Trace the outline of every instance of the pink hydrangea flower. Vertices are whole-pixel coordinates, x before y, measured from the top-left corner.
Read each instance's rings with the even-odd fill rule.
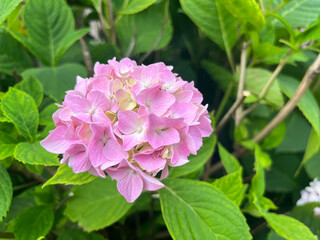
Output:
[[[195,154],[202,145],[202,137],[208,137],[212,132],[211,123],[206,106],[200,105],[203,99],[202,95],[194,86],[194,82],[188,83],[172,72],[173,68],[162,63],[157,63],[146,66],[138,66],[135,61],[125,58],[119,62],[114,58],[106,64],[96,63],[93,77],[85,79],[78,77],[74,90],[68,91],[60,108],[52,115],[56,128],[50,132],[49,136],[40,143],[49,152],[63,154],[61,162],[69,165],[75,173],[88,172],[96,176],[105,177],[105,173],[117,181],[118,191],[130,202],[135,201],[143,190],[156,191],[164,186],[155,176],[160,172],[161,179],[167,178],[169,171],[168,166],[174,167],[187,164],[189,154]]]

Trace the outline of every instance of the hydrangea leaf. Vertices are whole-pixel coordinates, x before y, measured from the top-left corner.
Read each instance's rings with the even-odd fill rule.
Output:
[[[31,96],[19,90],[14,88],[10,88],[9,90],[2,99],[1,104],[1,109],[6,117],[14,124],[19,132],[25,137],[30,140],[34,140],[35,139],[38,127],[39,117],[38,109],[34,100]]]
[[[24,240],[37,239],[38,237],[45,236],[50,230],[53,224],[54,218],[53,212],[51,207],[45,206],[36,206],[29,208],[21,213],[14,222],[13,230],[15,235],[16,239],[20,240]]]
[[[221,161],[228,174],[230,174],[236,172],[242,168],[238,160],[232,155],[219,143],[218,145],[220,158],[221,158]]]
[[[75,221],[87,231],[98,230],[111,225],[121,219],[133,204],[128,203],[122,195],[118,192],[115,181],[112,181],[109,176],[105,179],[99,178],[89,183],[79,186],[73,187],[74,196],[68,201],[65,213],[72,221]]]
[[[10,134],[8,134],[2,131],[0,131],[0,160],[4,159],[13,155],[14,154],[14,150],[16,146],[17,142],[17,140],[11,137]]]
[[[125,8],[120,11],[120,14],[134,14],[142,11],[150,6],[157,1],[155,0],[133,0],[129,2],[129,3]]]
[[[96,179],[97,177],[87,172],[79,173],[77,174],[73,172],[72,168],[68,167],[68,165],[64,164],[58,168],[58,169],[54,176],[49,179],[43,186],[44,187],[49,185],[58,184],[64,184],[68,185],[70,184],[75,185],[79,185],[83,184],[88,183]]]
[[[5,168],[0,164],[0,208],[0,222],[1,222],[3,217],[5,217],[10,206],[13,192],[11,179]]]
[[[87,233],[81,230],[82,229],[70,228],[65,228],[61,233],[58,237],[58,240],[97,240],[106,240],[104,237],[96,233]]]
[[[43,86],[44,92],[50,96],[56,101],[61,102],[65,95],[65,91],[73,89],[76,82],[76,76],[78,75],[84,77],[87,75],[86,69],[81,65],[68,63],[70,64],[66,64],[55,67],[48,67],[32,68],[25,71],[21,74],[25,78],[31,76],[36,77],[41,82]]]
[[[39,119],[39,124],[45,126],[50,124],[54,122],[53,121],[52,116],[55,111],[58,110],[58,106],[55,104],[51,104],[47,106],[40,112]]]
[[[181,5],[184,11],[199,28],[214,42],[222,49],[225,49],[228,53],[237,41],[237,28],[238,22],[218,1],[214,0],[210,1],[204,0],[180,0]]]
[[[3,22],[8,16],[18,5],[23,0],[1,0],[0,11],[0,26]]]
[[[33,142],[35,143],[22,142],[17,145],[14,152],[14,157],[19,161],[25,164],[38,165],[54,166],[59,165],[59,160],[57,154],[52,154],[47,151],[41,146],[39,141]]]
[[[164,181],[166,187],[159,189],[162,213],[166,224],[173,239],[211,239],[228,239],[233,240],[252,239],[245,219],[238,207],[231,202],[224,194],[208,183],[185,179],[168,179]]]
[[[43,89],[42,85],[39,81],[39,80],[34,77],[30,77],[26,78],[21,82],[15,85],[15,89],[16,88],[32,96],[37,106],[38,106],[41,104],[43,97]]]
[[[268,213],[264,215],[264,216],[268,223],[271,228],[278,234],[288,240],[304,239],[305,240],[316,240],[317,238],[310,230],[309,228],[302,223],[295,219],[289,216],[272,213]]]

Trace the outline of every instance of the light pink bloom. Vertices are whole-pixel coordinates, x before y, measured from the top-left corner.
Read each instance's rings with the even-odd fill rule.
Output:
[[[194,83],[183,81],[177,74],[172,72],[172,67],[160,62],[146,66],[142,65],[137,65],[135,61],[125,58],[119,61],[114,58],[106,64],[95,63],[94,76],[89,78],[78,78],[74,89],[67,92],[62,105],[56,105],[60,108],[52,115],[56,127],[40,144],[48,151],[63,155],[61,162],[69,165],[75,173],[86,172],[101,177],[105,177],[105,172],[117,181],[118,190],[129,202],[133,202],[143,190],[154,191],[164,186],[155,176],[160,176],[160,180],[166,178],[169,173],[169,167],[175,167],[186,164],[190,154],[197,154],[198,149],[202,146],[202,137],[208,137],[212,132],[211,122],[208,115],[207,107],[201,104],[203,98],[201,93],[194,87]]]

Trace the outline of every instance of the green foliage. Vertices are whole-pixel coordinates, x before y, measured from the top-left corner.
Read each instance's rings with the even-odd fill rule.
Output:
[[[74,31],[74,21],[71,10],[63,0],[50,0],[46,1],[38,0],[30,0],[26,5],[24,13],[24,20],[27,28],[28,38],[27,38],[20,34],[10,31],[13,36],[25,46],[39,59],[46,65],[55,66],[59,59],[68,48],[77,40],[89,31],[85,29]]]
[[[157,0],[133,0],[129,2],[129,3],[125,8],[120,11],[121,14],[134,14],[140,12],[145,9],[152,5]]]
[[[180,179],[169,179],[164,181],[166,187],[159,191],[160,195],[161,207],[163,212],[163,216],[169,231],[173,239],[218,239],[222,237],[229,239],[251,239],[248,227],[243,216],[238,208],[223,194],[211,185],[207,183],[192,180]]]
[[[213,133],[210,137],[206,138],[203,139],[203,146],[198,150],[197,155],[192,155],[188,158],[190,162],[178,168],[174,168],[170,169],[170,177],[178,177],[186,175],[196,171],[202,168],[205,163],[210,159],[214,151],[216,142],[216,137]]]
[[[55,111],[59,109],[58,108],[55,104],[50,104],[40,112],[39,119],[39,124],[42,125],[48,125],[52,123],[53,123],[52,116]]]
[[[10,177],[5,168],[0,163],[0,203],[1,201],[0,210],[0,221],[2,221],[3,217],[5,217],[10,206],[13,192],[12,187],[12,185]]]
[[[16,147],[17,141],[8,134],[4,132],[1,131],[0,134],[0,160],[2,160],[13,155],[15,147]]]
[[[269,225],[272,227],[275,232],[286,239],[291,240],[301,239],[310,240],[316,240],[317,238],[310,230],[309,228],[304,225],[304,224],[289,216],[272,213],[268,213],[263,217],[265,217]]]
[[[241,169],[241,166],[237,159],[236,159],[220,144],[218,144],[220,159],[221,157],[221,161],[228,174],[230,174],[236,172]]]
[[[25,138],[29,140],[34,141],[36,136],[38,126],[39,118],[39,114],[35,102],[32,97],[25,93],[19,90],[14,88],[10,88],[8,92],[3,96],[1,103],[1,109],[6,117],[15,125],[17,129]]]
[[[2,0],[0,8],[0,26],[7,17],[18,5],[22,0]]]
[[[44,187],[49,185],[58,184],[63,184],[70,185],[68,184],[77,185],[81,185],[87,183],[88,183],[98,178],[86,172],[75,174],[72,169],[65,164],[62,164],[58,169],[54,176],[49,179],[43,186]]]
[[[56,101],[61,102],[64,97],[66,91],[73,88],[76,82],[76,76],[78,75],[84,77],[87,75],[85,68],[82,66],[77,64],[73,64],[66,64],[56,67],[50,67],[32,68],[27,70],[22,73],[22,76],[25,78],[33,76],[37,78],[42,83],[43,87],[45,93],[51,97]]]
[[[216,0],[212,1],[202,0],[180,0],[181,5],[184,11],[201,30],[213,41],[221,48],[229,52],[236,42],[237,38],[236,31],[237,33],[237,22],[235,18]]]
[[[14,222],[13,228],[15,236],[17,240],[23,240],[38,239],[38,238],[46,235],[50,230],[53,224],[54,218],[53,212],[51,208],[47,206],[34,206],[22,212],[17,218]]]
[[[67,240],[65,239],[72,240],[105,240],[105,238],[98,234],[94,233],[87,233],[79,229],[73,228],[67,228],[62,231],[60,236],[59,236],[58,240]]]
[[[118,191],[116,187],[116,182],[107,177],[106,179],[97,179],[89,183],[73,188],[74,197],[68,201],[66,208],[65,213],[72,221],[77,221],[85,230],[90,231],[97,230],[109,226],[120,219],[130,208],[133,204],[128,203]]]
[[[28,77],[21,82],[15,85],[16,88],[32,96],[37,106],[38,106],[41,104],[43,97],[43,89],[42,85],[39,81],[39,80],[33,77]]]
[[[41,146],[39,141],[33,142],[35,143],[22,142],[17,145],[14,152],[14,157],[19,161],[25,164],[37,165],[41,165],[54,166],[59,165],[59,163],[57,155],[48,152]]]

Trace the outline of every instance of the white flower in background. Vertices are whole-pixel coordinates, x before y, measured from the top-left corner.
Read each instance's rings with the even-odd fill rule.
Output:
[[[310,181],[310,186],[308,186],[303,190],[301,192],[301,197],[297,202],[297,204],[298,206],[302,206],[308,203],[310,203],[315,202],[320,203],[320,183],[316,177],[311,183]],[[320,217],[320,207],[315,207],[314,210],[314,215]]]
[[[91,35],[95,41],[101,42],[103,40],[101,40],[99,32],[101,31],[102,27],[100,21],[96,20],[93,20],[89,21],[90,30],[89,35]],[[83,13],[83,17],[87,17],[92,11],[92,9],[90,8],[86,8]]]
[[[316,177],[311,183],[310,181],[310,186],[308,186],[303,190],[301,192],[301,198],[297,201],[297,205],[300,206],[304,205],[311,202],[319,202],[320,204],[320,183]]]

